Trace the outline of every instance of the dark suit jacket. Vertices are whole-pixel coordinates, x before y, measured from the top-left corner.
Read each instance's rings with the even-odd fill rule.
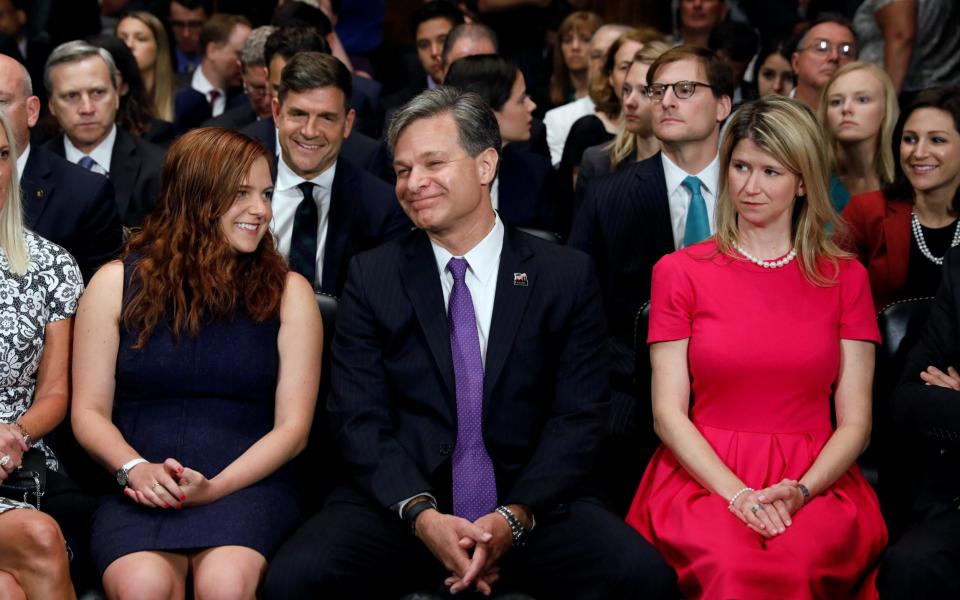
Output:
[[[131,135],[118,127],[111,158],[110,179],[114,188],[116,205],[123,224],[129,227],[139,226],[143,220],[153,209],[160,189],[160,176],[164,155],[163,149]],[[61,157],[65,157],[63,133],[50,141],[45,147]]]
[[[960,246],[949,251],[944,264],[940,287],[926,322],[919,343],[909,352],[902,381],[894,393],[892,403],[893,422],[902,443],[902,452],[913,451],[909,467],[912,476],[921,478],[919,501],[921,510],[926,502],[939,503],[948,502],[955,506],[960,495],[960,392],[934,385],[927,385],[920,378],[920,373],[932,365],[946,372],[948,367],[960,368]]]
[[[227,111],[217,117],[213,117],[202,123],[202,127],[221,127],[235,131],[239,131],[257,121],[257,115],[248,101]]]
[[[392,186],[395,181],[395,175],[392,166],[392,161],[384,144],[357,131],[352,131],[350,136],[342,143],[340,156],[347,158],[352,164],[378,177]],[[272,157],[277,155],[276,129],[272,118],[256,121],[240,131],[260,142]]]
[[[577,492],[593,465],[608,401],[604,325],[597,284],[589,259],[581,253],[507,228],[499,268],[484,372],[484,441],[494,466],[499,504],[518,503],[530,505],[536,515],[552,511]],[[436,495],[442,510],[451,511],[451,461],[457,429],[455,385],[447,317],[436,261],[428,236],[419,229],[377,249],[358,255],[351,263],[333,343],[332,394],[327,407],[335,435],[356,484],[385,508],[425,490]],[[527,285],[515,285],[515,277],[525,273]]]
[[[521,148],[514,148],[512,143],[503,148],[499,170],[498,212],[504,224],[516,227],[528,227],[554,231],[554,210],[558,192],[556,174],[547,158]]]
[[[595,258],[612,338],[614,388],[629,389],[634,366],[632,344],[635,317],[642,305],[649,300],[653,265],[663,256],[675,250],[665,181],[660,152],[651,158],[635,163],[594,181],[588,190],[584,203],[576,215],[568,245],[586,252]]]
[[[880,191],[855,195],[841,213],[848,226],[848,237],[841,242],[849,250],[855,253],[868,270],[875,306],[878,310],[901,296],[906,283],[911,241],[911,202],[887,200]]]
[[[212,113],[208,97],[190,86],[184,87],[175,94],[174,102],[175,124],[178,132],[182,133],[199,126],[206,121],[212,118]],[[238,89],[228,90],[225,108],[225,112],[242,105],[243,101],[249,103],[245,95]]]
[[[583,153],[579,167],[578,175],[575,187],[573,210],[574,218],[585,199],[590,182],[611,172],[610,153],[607,142],[589,147]]]
[[[353,74],[352,79],[353,92],[351,96],[351,106],[356,110],[356,117],[354,128],[374,139],[379,139],[383,124],[384,110],[381,98],[382,86],[379,82],[359,75]]]
[[[37,234],[65,248],[77,262],[86,283],[101,265],[119,255],[122,242],[122,227],[115,203],[113,186],[108,179],[88,171],[63,159],[42,147],[31,147],[21,182],[26,226]]]
[[[342,293],[347,274],[347,265],[354,255],[377,246],[411,229],[411,223],[401,209],[393,188],[375,177],[355,167],[344,157],[340,157],[337,162],[336,171],[332,187],[322,274],[321,291],[338,296]]]

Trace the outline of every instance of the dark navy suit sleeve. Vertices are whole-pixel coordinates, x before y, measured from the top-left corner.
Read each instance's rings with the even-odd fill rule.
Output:
[[[432,487],[413,459],[395,437],[390,401],[392,394],[382,362],[382,351],[373,308],[368,296],[384,292],[377,289],[377,277],[365,275],[362,262],[355,256],[350,262],[332,347],[331,392],[328,407],[336,440],[356,483],[385,508],[389,508],[399,501],[425,491],[431,491]]]
[[[87,210],[80,216],[74,249],[74,256],[82,273],[85,283],[89,281],[98,268],[119,255],[123,241],[122,226],[114,198],[113,186],[107,178],[102,178],[99,186],[94,190],[92,199],[87,205]]]
[[[960,267],[960,249],[953,249],[944,262],[941,284],[919,342],[909,353],[902,383],[898,387],[892,399],[894,423],[915,434],[933,441],[940,445],[960,446],[960,392],[934,385],[926,385],[919,374],[932,365],[945,372],[949,366],[960,369],[960,309],[956,288]]]

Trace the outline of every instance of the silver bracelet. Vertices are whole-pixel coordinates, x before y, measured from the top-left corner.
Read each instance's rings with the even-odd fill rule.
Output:
[[[744,487],[736,492],[730,499],[728,503],[728,507],[733,507],[734,503],[742,494],[755,491],[752,487]]]

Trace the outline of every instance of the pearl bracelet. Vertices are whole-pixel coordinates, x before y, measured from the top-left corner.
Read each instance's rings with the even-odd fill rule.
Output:
[[[750,487],[744,487],[735,493],[729,500],[728,507],[733,507],[735,501],[743,494],[749,492],[756,491]]]

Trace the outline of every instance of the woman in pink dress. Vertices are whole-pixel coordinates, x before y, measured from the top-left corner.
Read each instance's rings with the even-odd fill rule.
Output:
[[[854,463],[869,442],[874,346],[879,337],[865,268],[833,243],[826,226],[839,227],[828,196],[824,140],[811,110],[787,98],[767,97],[744,106],[732,118],[720,152],[722,172],[715,237],[662,258],[654,270],[648,342],[652,348],[654,426],[663,443],[648,466],[626,520],[656,546],[678,572],[682,595],[689,598],[873,598],[875,566],[888,537],[875,495]],[[837,426],[831,422],[831,394]]]

